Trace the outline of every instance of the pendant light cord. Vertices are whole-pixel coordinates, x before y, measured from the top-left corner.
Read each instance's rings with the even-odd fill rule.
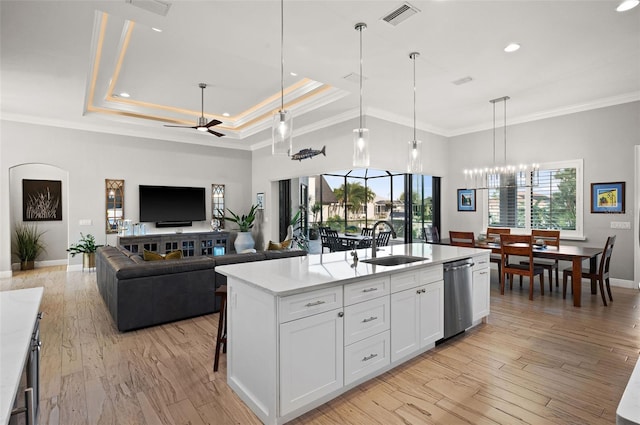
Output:
[[[411,54],[413,61],[413,142],[415,143],[417,139],[416,136],[416,63],[415,65],[417,53],[413,53]]]
[[[201,116],[204,117],[204,87],[201,87]]]
[[[363,114],[362,109],[363,87],[363,59],[362,36],[362,32],[364,28],[363,26],[359,26],[360,38],[360,61],[359,65],[360,69],[359,75],[360,73],[360,101],[359,105],[360,111],[360,123],[359,125],[361,131],[363,127]]]
[[[508,97],[504,97],[504,116],[503,120],[504,130],[504,160],[506,166],[507,160],[507,130],[506,123],[507,103]]]
[[[281,0],[281,112],[285,111],[284,110],[284,55],[283,53],[284,47],[284,0]]]
[[[493,166],[495,169],[496,165],[496,111],[495,102],[491,102],[493,103]]]

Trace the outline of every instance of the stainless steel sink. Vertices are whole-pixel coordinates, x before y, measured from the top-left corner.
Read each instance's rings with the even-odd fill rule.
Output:
[[[427,260],[429,258],[411,256],[403,255],[395,255],[391,256],[361,260],[361,262],[366,263],[383,266],[393,266],[411,263],[419,261]]]

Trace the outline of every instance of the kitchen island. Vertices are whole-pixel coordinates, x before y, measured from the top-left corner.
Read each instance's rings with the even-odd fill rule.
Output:
[[[413,257],[414,262],[390,266],[371,264],[371,249],[356,250],[359,261],[355,262],[350,251],[283,259],[266,262],[221,266],[215,270],[227,276],[228,288],[228,326],[227,381],[230,386],[264,423],[276,425],[289,421],[366,381],[385,372],[434,347],[444,334],[444,296],[443,263],[468,258],[473,258],[472,306],[474,326],[479,323],[489,314],[489,254],[487,250],[417,243],[384,247],[377,254],[378,260],[388,257]]]

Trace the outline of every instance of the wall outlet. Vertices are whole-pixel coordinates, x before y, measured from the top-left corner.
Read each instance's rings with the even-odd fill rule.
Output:
[[[79,225],[82,226],[91,226],[92,224],[92,220],[90,219],[83,219],[79,220]]]
[[[611,228],[614,229],[631,229],[631,223],[629,222],[616,222],[612,221],[610,225]]]

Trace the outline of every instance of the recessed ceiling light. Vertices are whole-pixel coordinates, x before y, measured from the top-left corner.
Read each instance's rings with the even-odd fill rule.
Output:
[[[299,75],[298,74],[294,72],[290,72],[290,75],[295,77],[295,76]]]
[[[514,52],[520,49],[520,44],[516,43],[511,43],[505,47],[504,50],[504,51],[509,53]]]
[[[620,12],[624,12],[629,10],[632,9],[640,4],[640,0],[624,0],[616,9],[616,11]]]
[[[152,30],[156,32],[162,32],[163,30],[159,28],[153,27],[152,26]]]
[[[121,92],[119,95],[120,97],[129,98],[130,96],[130,94],[125,92]]]
[[[222,115],[226,117],[228,117],[231,115],[227,112],[224,112]]]

